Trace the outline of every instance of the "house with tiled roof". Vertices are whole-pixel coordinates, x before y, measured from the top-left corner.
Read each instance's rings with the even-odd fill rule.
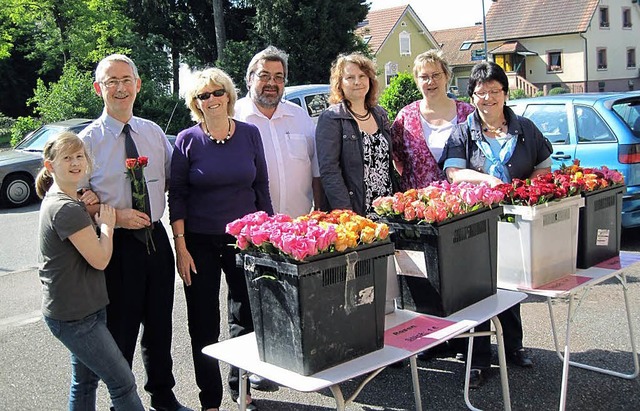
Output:
[[[640,90],[640,75],[637,62],[637,51],[640,47],[640,0],[529,0],[525,2],[518,0],[494,0],[486,16],[486,32],[488,56],[508,72],[512,88],[525,88],[532,86],[545,91],[555,87],[562,87],[575,92]],[[475,32],[474,43],[483,45],[483,30]]]
[[[364,21],[360,23],[355,33],[361,36],[367,45],[377,64],[379,74],[378,78],[381,88],[386,87],[391,79],[400,72],[411,72],[413,67],[413,61],[417,55],[427,50],[438,47],[437,42],[409,4],[392,8],[370,11]]]
[[[457,88],[459,95],[466,96],[467,92],[468,79],[472,66],[479,61],[473,58],[480,52],[484,50],[483,44],[474,42],[477,32],[482,33],[482,29],[481,25],[474,26],[434,31],[432,33],[443,53],[443,57],[448,63],[452,71],[451,85]]]

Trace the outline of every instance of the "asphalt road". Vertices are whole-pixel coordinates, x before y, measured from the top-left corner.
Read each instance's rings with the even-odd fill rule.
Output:
[[[37,207],[18,210],[0,210],[0,410],[66,410],[70,370],[67,350],[49,333],[40,316],[40,292],[35,265],[35,231],[37,224]],[[621,288],[610,281],[595,287],[582,302],[572,342],[574,346],[572,359],[607,366],[627,372],[632,371],[631,352],[625,322]],[[513,410],[552,410],[558,408],[562,366],[554,351],[550,330],[549,314],[545,299],[530,296],[522,305],[526,346],[530,347],[536,365],[530,370],[509,367],[509,379]],[[640,410],[640,379],[626,380],[575,368],[570,368],[567,410]],[[418,364],[424,410],[466,410],[462,394],[464,364],[452,358],[440,358]],[[388,368],[365,387],[349,410],[409,410],[414,408],[409,367],[398,369]],[[173,351],[176,392],[181,402],[199,410],[198,393],[194,380],[186,321],[185,302],[181,284],[176,281]],[[283,387],[269,393],[254,391],[253,395],[259,403],[261,410],[298,410],[317,411],[335,409],[333,398],[327,389],[318,393],[299,393]],[[495,366],[485,386],[471,393],[471,402],[480,409],[495,410],[502,409],[498,370]],[[629,273],[630,307],[636,332],[640,329],[640,270]],[[623,249],[637,251],[640,230],[623,231]],[[140,357],[137,353],[134,369],[143,401],[148,404],[148,398],[143,391],[144,377]],[[102,385],[99,390],[98,410],[108,410],[109,399]],[[566,303],[556,304],[556,319],[561,327],[566,313]],[[360,379],[344,384],[345,395],[351,393]],[[226,394],[222,409],[232,409],[233,405]],[[636,335],[636,347],[640,341]]]

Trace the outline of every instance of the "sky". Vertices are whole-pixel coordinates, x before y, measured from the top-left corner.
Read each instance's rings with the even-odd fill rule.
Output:
[[[469,26],[473,25],[477,22],[482,22],[482,1],[485,1],[485,13],[489,10],[492,0],[368,0],[371,5],[371,10],[375,10],[389,8],[409,4],[420,18],[427,28],[430,31]]]

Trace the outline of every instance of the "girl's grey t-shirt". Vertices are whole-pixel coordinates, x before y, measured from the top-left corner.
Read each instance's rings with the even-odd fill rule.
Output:
[[[43,291],[42,310],[43,314],[50,318],[64,321],[79,320],[105,307],[108,303],[108,299],[104,271],[93,268],[84,258],[67,237],[88,226],[95,226],[84,204],[61,192],[48,192],[43,200],[40,211],[39,234],[41,267],[39,273]]]

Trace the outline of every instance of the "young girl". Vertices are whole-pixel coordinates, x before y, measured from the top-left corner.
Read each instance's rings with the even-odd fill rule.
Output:
[[[40,212],[39,233],[41,263],[39,273],[43,291],[42,311],[46,322],[51,331],[71,352],[72,377],[68,410],[95,410],[97,382],[102,378],[109,391],[113,407],[117,410],[145,410],[138,395],[133,373],[106,327],[107,290],[103,270],[109,261],[112,253],[112,239],[115,220],[115,209],[102,203],[94,219],[100,230],[100,236],[96,236],[96,227],[82,202],[78,201],[76,191],[78,183],[90,169],[90,162],[82,142],[73,132],[63,132],[44,146],[44,167],[37,176],[36,191],[43,200]]]

